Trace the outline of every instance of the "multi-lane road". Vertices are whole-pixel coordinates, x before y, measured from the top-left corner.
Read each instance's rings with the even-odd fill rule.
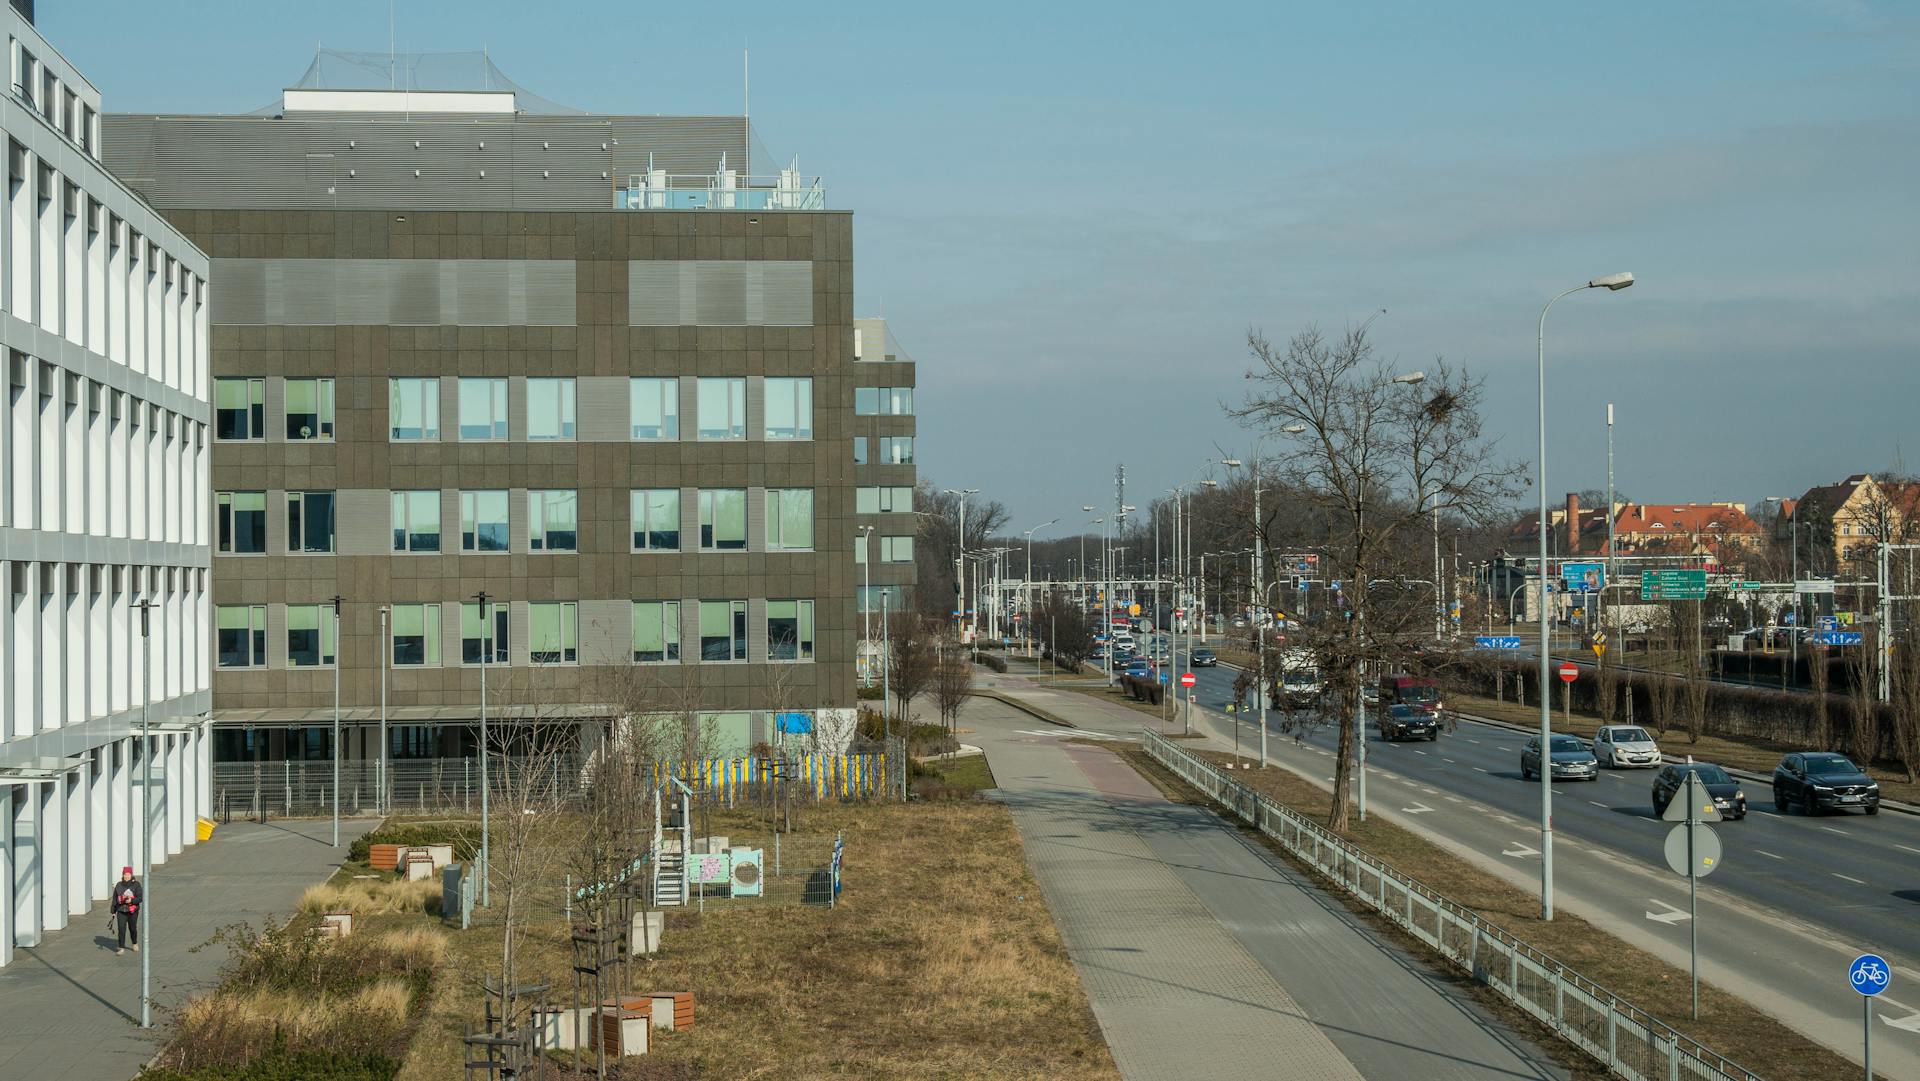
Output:
[[[1699,919],[1703,974],[1837,1048],[1859,1052],[1859,1002],[1842,983],[1849,952],[1880,952],[1920,984],[1920,818],[1884,811],[1876,816],[1778,814],[1765,782],[1746,785],[1750,815],[1714,826],[1726,849],[1721,866],[1702,883]],[[1525,734],[1503,727],[1465,721],[1433,743],[1384,743],[1371,731],[1367,744],[1371,808],[1527,883],[1539,878],[1539,782],[1522,782],[1517,763]],[[1685,965],[1688,932],[1686,883],[1667,871],[1661,847],[1671,826],[1654,816],[1650,796],[1653,770],[1608,771],[1594,782],[1559,782],[1554,786],[1555,870],[1561,905],[1671,961]],[[1920,1078],[1920,993],[1901,994],[1897,983],[1879,1009],[1887,1067],[1902,1066]],[[1300,741],[1279,731],[1281,713],[1269,711],[1269,751],[1281,762],[1321,780],[1332,776],[1333,726],[1322,726]],[[1230,738],[1231,717],[1223,713],[1237,671],[1225,667],[1196,670],[1201,724]],[[1242,715],[1242,744],[1250,753],[1259,741],[1253,714]]]

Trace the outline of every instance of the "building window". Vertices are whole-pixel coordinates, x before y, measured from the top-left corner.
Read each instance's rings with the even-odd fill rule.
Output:
[[[577,664],[577,606],[574,602],[533,602],[528,604],[528,620],[530,659],[533,664]]]
[[[854,539],[854,562],[856,566],[867,564],[870,539],[870,533],[857,532]]]
[[[812,436],[812,380],[808,378],[766,378],[765,383],[765,411],[764,438],[768,440],[810,440]]]
[[[437,378],[391,378],[389,382],[390,441],[439,441],[439,390]]]
[[[743,550],[747,547],[746,502],[747,492],[743,489],[703,489],[698,494],[698,511],[700,535],[700,549],[705,550]]]
[[[643,489],[631,491],[631,518],[632,550],[637,551],[674,551],[680,548],[680,493],[678,489]]]
[[[856,387],[855,392],[855,414],[863,416],[878,416],[882,415],[905,416],[913,414],[913,388],[907,387],[890,388]]]
[[[576,490],[537,490],[529,492],[530,548],[534,551],[563,552],[577,551],[577,531],[578,519]]]
[[[288,663],[290,667],[329,666],[335,664],[335,635],[337,619],[330,605],[288,605],[287,610],[287,641]]]
[[[636,601],[633,605],[633,660],[637,663],[669,663],[679,661],[679,601]]]
[[[266,538],[265,492],[237,492],[216,493],[217,523],[217,550],[224,554],[264,554]]]
[[[853,462],[857,465],[868,464],[868,439],[864,436],[855,436],[853,440]]]
[[[288,551],[298,553],[331,553],[335,551],[335,493],[329,492],[287,492]]]
[[[436,490],[398,491],[391,493],[392,509],[393,550],[397,552],[438,552],[440,548],[440,492]]]
[[[767,637],[768,661],[810,661],[814,659],[814,602],[810,600],[768,600],[767,605]]]
[[[264,605],[223,605],[216,608],[218,666],[222,668],[240,668],[263,667],[266,663],[266,609]]]
[[[440,661],[440,606],[436,604],[396,604],[391,607],[392,663],[396,666],[421,666],[438,665]]]
[[[290,441],[321,440],[329,441],[335,439],[335,381],[330,378],[318,379],[288,379],[284,381],[286,424],[286,438]]]
[[[879,447],[878,464],[907,465],[914,464],[913,436],[889,436],[878,439]]]
[[[510,494],[505,490],[470,490],[460,492],[461,540],[461,551],[467,553],[507,552],[509,544],[508,502]]]
[[[856,514],[890,513],[907,513],[912,511],[913,488],[902,486],[881,487],[863,486],[856,489]]]
[[[575,381],[570,378],[532,378],[527,381],[527,439],[541,441],[570,441],[576,438]]]
[[[508,608],[504,603],[490,603],[485,614],[490,619],[484,619],[481,605],[477,602],[468,602],[461,605],[462,663],[470,665],[509,663]]]
[[[807,550],[813,549],[813,490],[802,488],[790,489],[767,489],[766,496],[767,545],[768,549]]]
[[[745,390],[746,380],[742,378],[699,378],[697,382],[697,435],[700,440],[745,440]]]
[[[678,380],[674,378],[633,378],[630,382],[630,412],[631,438],[635,440],[675,440],[679,439],[678,424]]]
[[[459,438],[463,441],[498,441],[508,439],[507,379],[502,378],[460,378],[458,388],[459,420]]]
[[[900,612],[903,608],[902,587],[894,586],[887,587],[856,585],[854,589],[856,596],[856,613],[879,613],[883,611],[890,612]]]
[[[884,563],[911,563],[914,559],[913,546],[915,537],[909,535],[905,536],[881,536],[880,561]]]
[[[215,378],[216,419],[216,438],[225,441],[255,441],[264,439],[264,378]]]
[[[701,660],[708,662],[741,661],[746,659],[747,602],[743,600],[701,600],[699,604],[699,618],[701,641]]]

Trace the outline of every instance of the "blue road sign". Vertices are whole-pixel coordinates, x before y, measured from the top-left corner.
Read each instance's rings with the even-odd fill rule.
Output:
[[[1839,622],[1837,617],[1830,615],[1826,615],[1818,617],[1818,625],[1820,630],[1829,631],[1837,630],[1839,626]]]
[[[1796,620],[1795,613],[1790,610],[1783,613],[1781,621],[1786,625],[1791,626],[1795,624]]]
[[[1869,997],[1879,995],[1891,984],[1891,968],[1882,957],[1872,954],[1863,954],[1853,960],[1849,967],[1848,976],[1851,986],[1861,995]]]
[[[1522,639],[1517,636],[1477,636],[1475,640],[1477,648],[1488,649],[1509,649],[1516,650],[1522,647]]]
[[[1170,682],[1170,673],[1163,671],[1158,675],[1158,682],[1165,684]]]
[[[1861,644],[1863,639],[1862,632],[1836,631],[1818,631],[1811,636],[1815,645],[1836,646],[1856,646]]]

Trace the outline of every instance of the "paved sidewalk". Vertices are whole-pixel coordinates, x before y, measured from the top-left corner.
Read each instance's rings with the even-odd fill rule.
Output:
[[[152,887],[154,1032],[139,1030],[140,954],[114,955],[104,902],[49,937],[40,947],[16,950],[14,962],[0,972],[0,1078],[40,1081],[126,1081],[153,1055],[169,1011],[194,993],[210,988],[228,953],[218,946],[191,953],[223,926],[291,914],[303,890],[328,876],[344,855],[344,845],[376,825],[372,819],[342,821],[342,849],[330,847],[330,821],[293,820],[220,826],[212,841],[194,845],[156,868]]]
[[[1423,1079],[1559,1078],[1538,1049],[1517,1038],[1416,961],[1380,939],[1324,893],[1203,808],[1168,802],[1128,765],[1100,748],[1062,745],[1073,736],[993,699],[974,699],[960,718],[986,751],[1003,799],[1014,812],[1033,866],[1122,1074],[1128,1078]],[[1024,679],[1001,677],[994,686],[1085,727],[1117,735],[1135,732],[1125,709],[1073,694],[1023,687]]]

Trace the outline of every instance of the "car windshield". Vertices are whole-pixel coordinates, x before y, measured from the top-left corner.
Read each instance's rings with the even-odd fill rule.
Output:
[[[1552,749],[1555,753],[1584,751],[1585,747],[1579,739],[1574,736],[1553,736],[1552,743]]]
[[[1860,772],[1853,762],[1843,757],[1834,756],[1830,757],[1808,757],[1807,762],[1808,773],[1819,774],[1848,774]]]
[[[1291,684],[1310,684],[1317,681],[1317,671],[1310,669],[1288,671],[1284,678],[1285,682]]]
[[[1690,771],[1698,775],[1703,783],[1712,784],[1723,784],[1732,783],[1732,779],[1721,767],[1710,765],[1698,765],[1687,767]]]
[[[1438,689],[1430,685],[1412,685],[1399,688],[1398,697],[1403,701],[1413,703],[1430,703],[1438,700]]]
[[[1643,730],[1636,728],[1621,728],[1611,730],[1611,740],[1615,743],[1633,743],[1652,742],[1651,737]]]

